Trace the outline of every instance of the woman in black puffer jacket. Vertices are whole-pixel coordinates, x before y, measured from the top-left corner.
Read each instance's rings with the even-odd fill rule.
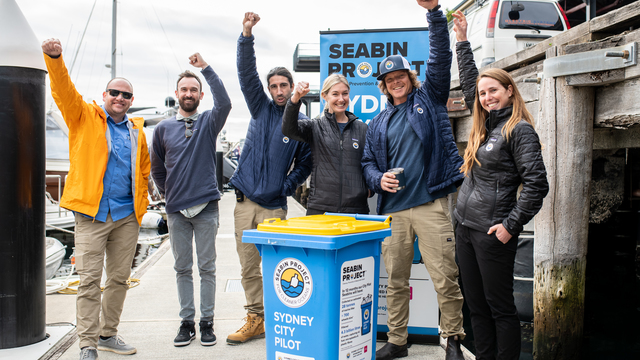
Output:
[[[301,103],[300,99],[309,92],[309,84],[301,81],[288,101],[283,116],[282,133],[292,139],[310,144],[313,163],[307,211],[307,215],[321,214],[325,212],[356,213],[370,213],[367,201],[368,194],[361,167],[361,161],[366,138],[367,126],[348,110],[349,104],[349,87],[347,79],[343,75],[331,74],[324,82],[321,94],[326,103],[323,114],[314,120],[297,119]]]
[[[459,191],[455,215],[458,221],[456,232],[456,247],[465,300],[469,306],[476,347],[476,359],[518,359],[520,351],[520,325],[513,297],[513,273],[518,237],[525,224],[529,222],[540,209],[549,188],[541,152],[541,144],[533,125],[533,120],[511,76],[502,69],[487,69],[478,76],[470,46],[466,38],[466,21],[462,13],[456,12],[454,24],[457,38],[456,51],[460,73],[460,80],[467,103],[473,105],[473,123],[461,170],[466,176]],[[522,183],[522,190],[518,198],[517,191]]]

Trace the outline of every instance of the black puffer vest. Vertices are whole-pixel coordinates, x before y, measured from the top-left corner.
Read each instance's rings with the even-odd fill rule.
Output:
[[[287,136],[292,139],[309,143],[313,160],[308,208],[330,212],[355,213],[370,213],[367,201],[368,193],[362,172],[361,161],[366,139],[367,126],[352,113],[346,111],[349,121],[341,134],[337,121],[332,114],[326,111],[319,117],[311,120],[297,119],[300,103],[294,104],[289,101],[284,113],[282,131]]]

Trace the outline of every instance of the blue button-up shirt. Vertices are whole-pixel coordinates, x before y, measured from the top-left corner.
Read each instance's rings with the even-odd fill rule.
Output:
[[[124,120],[116,124],[112,117],[106,112],[108,129],[111,138],[107,168],[103,178],[103,192],[98,212],[94,219],[106,223],[107,216],[110,212],[113,222],[122,219],[134,212],[132,185],[132,173],[131,144],[128,121],[128,117],[125,115]]]

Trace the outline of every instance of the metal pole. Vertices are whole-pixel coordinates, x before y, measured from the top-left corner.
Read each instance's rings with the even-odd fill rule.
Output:
[[[586,4],[586,21],[590,21],[592,19],[596,17],[596,0],[582,0],[584,1],[582,2]]]
[[[112,19],[112,44],[111,67],[111,77],[112,79],[116,77],[116,41],[117,19],[117,0],[113,0]]]

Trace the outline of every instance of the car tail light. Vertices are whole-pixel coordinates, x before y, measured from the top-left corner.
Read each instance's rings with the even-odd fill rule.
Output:
[[[566,30],[568,30],[570,29],[570,25],[568,19],[564,10],[557,1],[556,4],[557,7],[560,11],[564,19],[566,26]]]
[[[499,0],[494,0],[492,4],[488,21],[486,33],[486,37],[491,38],[495,37],[494,36],[494,30],[495,26],[496,18],[499,2]]]

